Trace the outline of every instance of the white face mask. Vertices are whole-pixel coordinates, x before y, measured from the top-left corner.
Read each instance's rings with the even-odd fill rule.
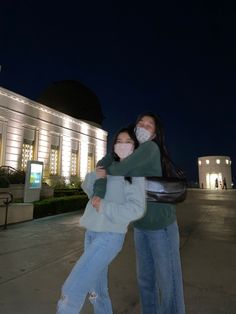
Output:
[[[114,146],[114,150],[117,155],[122,159],[126,158],[127,157],[131,154],[132,154],[132,153],[134,149],[134,145],[131,143],[116,143]]]
[[[152,135],[149,131],[142,127],[136,127],[135,132],[136,137],[139,143],[141,144],[151,139]]]

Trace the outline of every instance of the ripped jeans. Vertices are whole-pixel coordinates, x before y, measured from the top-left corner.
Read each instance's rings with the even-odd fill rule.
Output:
[[[112,306],[108,291],[108,266],[121,250],[124,242],[125,234],[121,233],[101,232],[86,231],[85,236],[85,248],[84,252],[73,268],[62,287],[61,297],[57,305],[57,314],[79,314],[82,308],[88,292],[90,296],[89,299],[94,308],[94,313],[99,314],[112,314]]]

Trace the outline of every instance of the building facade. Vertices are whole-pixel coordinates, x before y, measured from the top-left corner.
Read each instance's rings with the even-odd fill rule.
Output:
[[[231,161],[230,157],[226,156],[206,156],[202,157],[198,157],[199,183],[199,187],[206,189],[219,189],[217,190],[226,189],[231,189],[233,186],[232,180]]]
[[[44,165],[44,178],[46,182],[53,178],[63,177],[68,183],[72,177],[84,178],[87,172],[94,170],[97,161],[103,157],[106,153],[107,141],[107,132],[96,124],[91,122],[78,119],[44,105],[42,103],[36,102],[8,90],[0,87],[0,166],[8,166],[18,170],[26,170],[27,160],[33,160],[42,161]]]

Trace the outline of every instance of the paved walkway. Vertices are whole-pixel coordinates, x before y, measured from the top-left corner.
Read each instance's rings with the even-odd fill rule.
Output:
[[[83,250],[83,229],[78,227],[78,220],[81,213],[77,212],[40,219],[25,223],[9,226],[6,231],[0,231],[0,314],[55,314],[56,303],[60,293],[60,288],[71,268]],[[183,267],[186,307],[187,314],[236,314],[236,191],[219,191],[189,190],[187,201],[177,206],[177,212],[181,235],[181,254]],[[127,235],[124,248],[117,258],[112,264],[110,270],[110,292],[113,300],[114,314],[139,314],[138,295],[135,273],[135,261],[131,227]],[[87,301],[83,310],[83,314],[93,313],[90,305]]]

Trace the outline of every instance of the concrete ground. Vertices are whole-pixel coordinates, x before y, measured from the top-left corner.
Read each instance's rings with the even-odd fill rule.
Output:
[[[56,303],[60,293],[61,286],[75,262],[83,251],[83,238],[84,230],[78,227],[78,223],[80,212],[75,212],[8,226],[8,230],[0,231],[0,314],[55,314]],[[236,190],[221,191],[189,190],[187,200],[176,207],[181,237],[181,253],[185,294],[186,314],[232,314],[236,312]],[[110,290],[115,314],[140,314],[138,293],[135,272],[135,260],[132,236],[132,228],[130,228],[122,251],[110,267]],[[93,313],[90,303],[86,302],[82,314],[88,314]]]

